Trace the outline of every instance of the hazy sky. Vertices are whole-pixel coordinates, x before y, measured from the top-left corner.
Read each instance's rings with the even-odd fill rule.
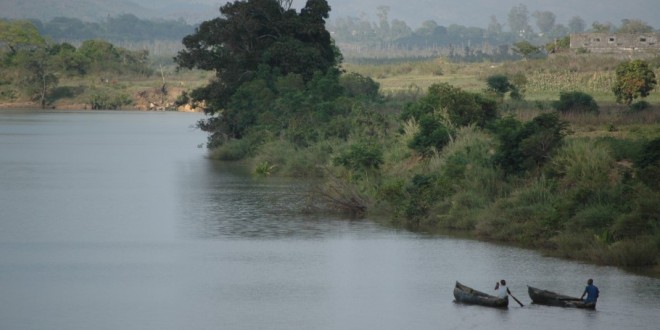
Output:
[[[512,7],[521,4],[526,6],[530,15],[530,24],[534,27],[534,21],[531,16],[536,10],[553,12],[556,16],[556,23],[565,25],[572,16],[580,16],[589,27],[595,21],[602,23],[609,22],[619,26],[622,19],[641,19],[656,29],[660,29],[660,0],[573,0],[569,1],[553,0],[399,0],[327,0],[332,8],[330,20],[340,17],[364,17],[371,21],[377,21],[376,11],[379,6],[386,6],[390,7],[389,20],[396,19],[404,20],[410,27],[417,28],[423,21],[431,19],[440,25],[447,26],[453,24],[472,26],[486,27],[490,21],[490,17],[494,15],[501,24],[506,23],[508,13]],[[227,0],[123,0],[142,4],[148,7],[161,6],[173,3],[197,3],[209,5],[219,8],[221,4],[227,3]],[[293,0],[294,8],[300,9],[307,0]]]

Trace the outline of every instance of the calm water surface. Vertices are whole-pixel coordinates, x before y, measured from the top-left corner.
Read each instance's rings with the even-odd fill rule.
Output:
[[[181,113],[4,111],[0,111],[0,329],[483,329],[657,329],[660,319],[660,280],[630,274],[620,270],[541,257],[535,252],[446,237],[432,237],[393,230],[367,221],[305,215],[301,211],[305,182],[253,178],[238,167],[208,160],[199,145],[205,142],[205,135],[191,127],[202,115]],[[588,277],[593,277],[602,291],[597,312],[529,305],[526,284],[579,296]],[[499,278],[506,278],[514,295],[526,305],[522,309],[513,300],[508,311],[453,303],[452,289],[456,280],[488,292]]]

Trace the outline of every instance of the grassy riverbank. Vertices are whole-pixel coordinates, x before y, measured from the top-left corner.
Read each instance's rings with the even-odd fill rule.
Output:
[[[373,78],[380,86],[383,102],[358,106],[347,118],[332,118],[333,129],[347,131],[342,137],[319,138],[306,145],[297,145],[280,133],[268,131],[251,131],[239,140],[234,140],[210,151],[210,157],[225,160],[242,159],[256,174],[324,178],[324,183],[310,193],[310,207],[365,212],[386,219],[389,225],[433,233],[464,235],[478,239],[535,249],[552,256],[621,267],[660,278],[660,217],[659,164],[640,166],[640,159],[654,152],[646,149],[651,141],[660,138],[660,93],[655,91],[646,99],[651,107],[637,112],[616,103],[611,89],[617,60],[605,57],[581,56],[558,56],[543,60],[496,63],[454,63],[441,59],[414,62],[371,65],[345,63],[343,69]],[[561,113],[558,118],[567,124],[563,143],[536,168],[520,174],[505,173],[494,160],[503,143],[493,131],[474,126],[458,127],[451,139],[442,149],[424,156],[410,147],[411,141],[421,128],[419,122],[402,120],[400,116],[407,104],[418,102],[433,84],[445,83],[471,93],[485,95],[486,78],[498,73],[523,80],[524,100],[513,100],[507,97],[497,102],[500,118],[511,117],[522,123],[529,123],[542,114],[555,113],[552,104],[563,91],[579,91],[590,94],[599,105],[599,113]],[[151,105],[171,104],[184,92],[207,83],[212,74],[197,71],[164,70],[155,75],[140,77],[113,77],[106,82],[91,80],[62,80],[59,87],[77,92],[52,102],[55,108],[86,108],[94,89],[104,88],[130,96],[133,101],[122,109],[156,110]],[[296,134],[321,137],[320,127],[305,127]],[[161,92],[164,83],[168,93]],[[16,100],[25,106],[27,100]],[[5,102],[4,107],[16,107]]]
[[[250,150],[250,163],[256,173],[295,176],[326,176],[325,186],[317,187],[316,196],[335,210],[344,207],[385,216],[391,225],[433,233],[458,233],[479,239],[535,249],[552,256],[631,269],[653,276],[660,276],[658,265],[660,246],[659,166],[651,142],[660,138],[660,98],[656,90],[646,99],[651,107],[641,111],[633,111],[626,106],[615,103],[611,90],[617,60],[598,57],[565,56],[544,60],[497,64],[464,64],[435,60],[425,62],[367,65],[345,64],[345,70],[370,76],[380,83],[386,101],[373,109],[386,117],[387,125],[375,140],[357,133],[345,140],[325,140],[303,149],[279,139],[261,139],[257,149],[247,140],[228,144],[214,152],[221,159],[240,150]],[[486,77],[494,74],[525,75],[524,101],[505,99],[498,104],[500,115],[528,123],[542,114],[555,113],[552,104],[562,91],[581,91],[593,96],[599,107],[599,113],[561,113],[558,118],[567,124],[563,143],[532,170],[514,175],[505,173],[493,160],[501,148],[501,142],[493,132],[472,126],[459,128],[446,147],[424,157],[408,147],[420,127],[419,123],[402,121],[399,116],[406,103],[419,101],[433,83],[446,83],[474,93],[484,93]],[[378,166],[366,167],[355,166],[360,155],[379,153],[382,157]],[[640,165],[645,156],[655,159],[656,165],[644,167]],[[358,118],[353,122],[365,122]]]

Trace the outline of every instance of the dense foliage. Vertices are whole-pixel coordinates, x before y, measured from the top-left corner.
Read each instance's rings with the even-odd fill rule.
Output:
[[[554,101],[552,105],[554,109],[563,113],[593,113],[597,114],[599,112],[599,108],[592,96],[583,92],[574,91],[570,92],[560,92],[560,97],[558,101]]]
[[[193,91],[190,95],[195,102],[204,102],[206,113],[213,116],[199,124],[201,128],[212,133],[210,142],[216,145],[227,139],[242,138],[251,127],[263,125],[276,132],[287,127],[291,139],[301,146],[320,137],[311,135],[311,129],[318,121],[329,120],[347,111],[347,107],[333,101],[344,93],[339,78],[340,55],[324,25],[330,9],[325,0],[309,0],[299,13],[292,9],[284,8],[282,2],[271,0],[248,0],[229,3],[219,8],[223,16],[201,24],[194,34],[187,36],[183,41],[185,49],[178,54],[176,61],[180,67],[215,71],[216,78],[208,85]]]
[[[655,74],[646,61],[642,60],[633,60],[620,63],[616,68],[616,82],[612,89],[618,102],[630,105],[634,99],[646,97],[655,87],[657,83]]]
[[[60,44],[47,42],[32,23],[25,21],[0,21],[0,45],[4,46],[0,51],[0,100],[10,100],[25,98],[37,101],[43,107],[60,97],[70,97],[75,91],[71,89],[58,89],[59,79],[92,76],[99,76],[104,86],[96,89],[90,96],[89,103],[93,109],[115,109],[130,103],[127,96],[109,84],[108,75],[133,74],[146,76],[152,72],[148,62],[148,53],[144,51],[132,51],[115,46],[107,41],[95,40],[86,40],[78,48],[66,42]]]
[[[416,120],[420,126],[420,130],[410,142],[409,147],[425,155],[429,155],[435,150],[440,150],[451,140],[456,128],[471,125],[485,127],[497,117],[497,107],[495,101],[476,93],[468,92],[445,83],[432,85],[425,96],[415,103],[411,103],[406,106],[401,115],[402,120]]]

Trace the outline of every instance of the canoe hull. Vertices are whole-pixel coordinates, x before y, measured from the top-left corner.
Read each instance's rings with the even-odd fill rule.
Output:
[[[460,283],[456,281],[456,285],[453,292],[456,302],[485,306],[489,307],[504,308],[508,308],[508,297],[501,298],[486,294],[482,292],[475,290]]]
[[[595,303],[585,303],[582,299],[575,297],[568,296],[560,294],[550,291],[540,289],[528,286],[528,293],[534,304],[562,307],[566,307],[586,309],[595,309]]]

